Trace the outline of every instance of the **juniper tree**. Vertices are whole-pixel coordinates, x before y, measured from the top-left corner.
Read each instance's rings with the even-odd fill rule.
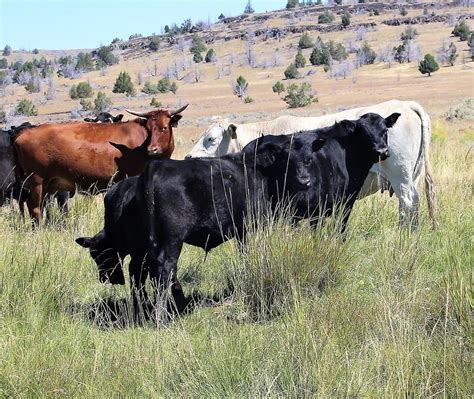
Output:
[[[431,74],[439,69],[439,66],[434,58],[431,54],[426,54],[423,59],[419,64],[419,71],[423,74],[428,74],[428,76],[431,76]]]
[[[306,64],[306,59],[303,54],[301,50],[302,49],[299,49],[295,57],[295,61],[294,63],[297,69],[298,68],[304,68]]]
[[[242,98],[246,95],[248,87],[248,83],[244,77],[243,76],[239,76],[236,80],[233,85],[233,94],[240,98]]]

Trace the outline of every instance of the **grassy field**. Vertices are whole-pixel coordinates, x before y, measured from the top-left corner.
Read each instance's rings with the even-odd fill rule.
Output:
[[[439,229],[432,232],[423,201],[420,230],[413,232],[398,230],[398,201],[377,194],[358,202],[350,224],[346,243],[331,233],[331,223],[313,235],[304,223],[293,231],[282,221],[256,232],[242,255],[231,241],[211,252],[205,261],[203,251],[185,246],[179,265],[180,277],[187,292],[196,291],[208,295],[220,295],[229,279],[236,287],[234,295],[219,304],[198,306],[193,313],[177,318],[165,326],[130,327],[127,310],[128,288],[99,285],[96,268],[87,251],[74,244],[75,237],[95,233],[101,225],[103,210],[100,198],[75,196],[69,217],[64,221],[57,213],[50,224],[33,233],[11,207],[0,209],[0,397],[261,397],[426,397],[431,396],[468,397],[472,396],[472,281],[474,217],[472,131],[445,122],[436,124],[431,151],[438,201]],[[113,301],[118,307],[111,315],[104,303]]]

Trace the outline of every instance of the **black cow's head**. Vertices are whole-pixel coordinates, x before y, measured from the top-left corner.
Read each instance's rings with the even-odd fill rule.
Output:
[[[105,238],[105,234],[102,229],[95,237],[80,237],[76,239],[76,243],[85,248],[88,248],[91,256],[97,264],[99,275],[99,280],[102,284],[108,282],[112,284],[125,284],[125,280],[121,263],[119,261],[116,251],[107,244]]]
[[[321,141],[317,139],[307,142],[303,139],[293,135],[278,135],[280,136],[267,135],[253,141],[246,146],[243,150],[244,153],[254,153],[256,156],[256,161],[257,165],[264,169],[266,174],[273,179],[280,181],[280,188],[284,182],[284,187],[291,191],[304,189],[310,187],[312,183],[310,169],[313,162],[313,143]]]
[[[345,122],[349,129],[354,129],[354,136],[358,142],[365,144],[371,149],[372,160],[375,162],[379,160],[384,160],[389,157],[388,136],[388,129],[394,126],[401,114],[399,113],[394,113],[386,118],[384,118],[375,113],[368,113],[361,116],[358,120],[353,122],[349,121],[342,121],[341,123]]]

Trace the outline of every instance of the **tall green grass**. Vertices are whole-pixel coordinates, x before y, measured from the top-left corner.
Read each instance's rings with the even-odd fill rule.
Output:
[[[101,305],[110,300],[120,304],[115,311],[127,319],[128,288],[99,285],[95,265],[87,251],[73,243],[76,236],[96,233],[101,226],[103,209],[100,198],[76,196],[71,205],[71,213],[66,220],[54,210],[51,223],[34,232],[11,208],[0,208],[0,395],[4,397],[118,397],[342,397],[425,397],[429,396],[468,397],[472,395],[472,336],[473,286],[472,282],[474,214],[472,153],[464,143],[446,145],[437,140],[431,150],[438,200],[440,229],[431,231],[425,202],[421,204],[420,227],[416,232],[398,230],[398,201],[377,194],[358,202],[350,220],[346,242],[340,239],[330,222],[312,235],[306,222],[293,229],[285,218],[277,218],[249,236],[247,246],[240,251],[231,241],[205,255],[201,250],[186,245],[179,262],[179,276],[187,292],[198,291],[210,296],[222,294],[230,281],[234,286],[234,294],[217,305],[204,305],[158,329],[152,322],[140,327],[110,322]]]

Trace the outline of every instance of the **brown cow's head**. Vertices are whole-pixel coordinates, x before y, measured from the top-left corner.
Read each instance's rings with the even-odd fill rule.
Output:
[[[157,110],[146,113],[138,113],[128,110],[126,111],[131,114],[146,119],[145,125],[148,133],[151,133],[151,138],[147,148],[147,152],[148,156],[163,158],[169,158],[174,150],[174,142],[172,128],[177,126],[179,121],[182,117],[181,112],[187,108],[188,104],[174,111],[162,110]]]

